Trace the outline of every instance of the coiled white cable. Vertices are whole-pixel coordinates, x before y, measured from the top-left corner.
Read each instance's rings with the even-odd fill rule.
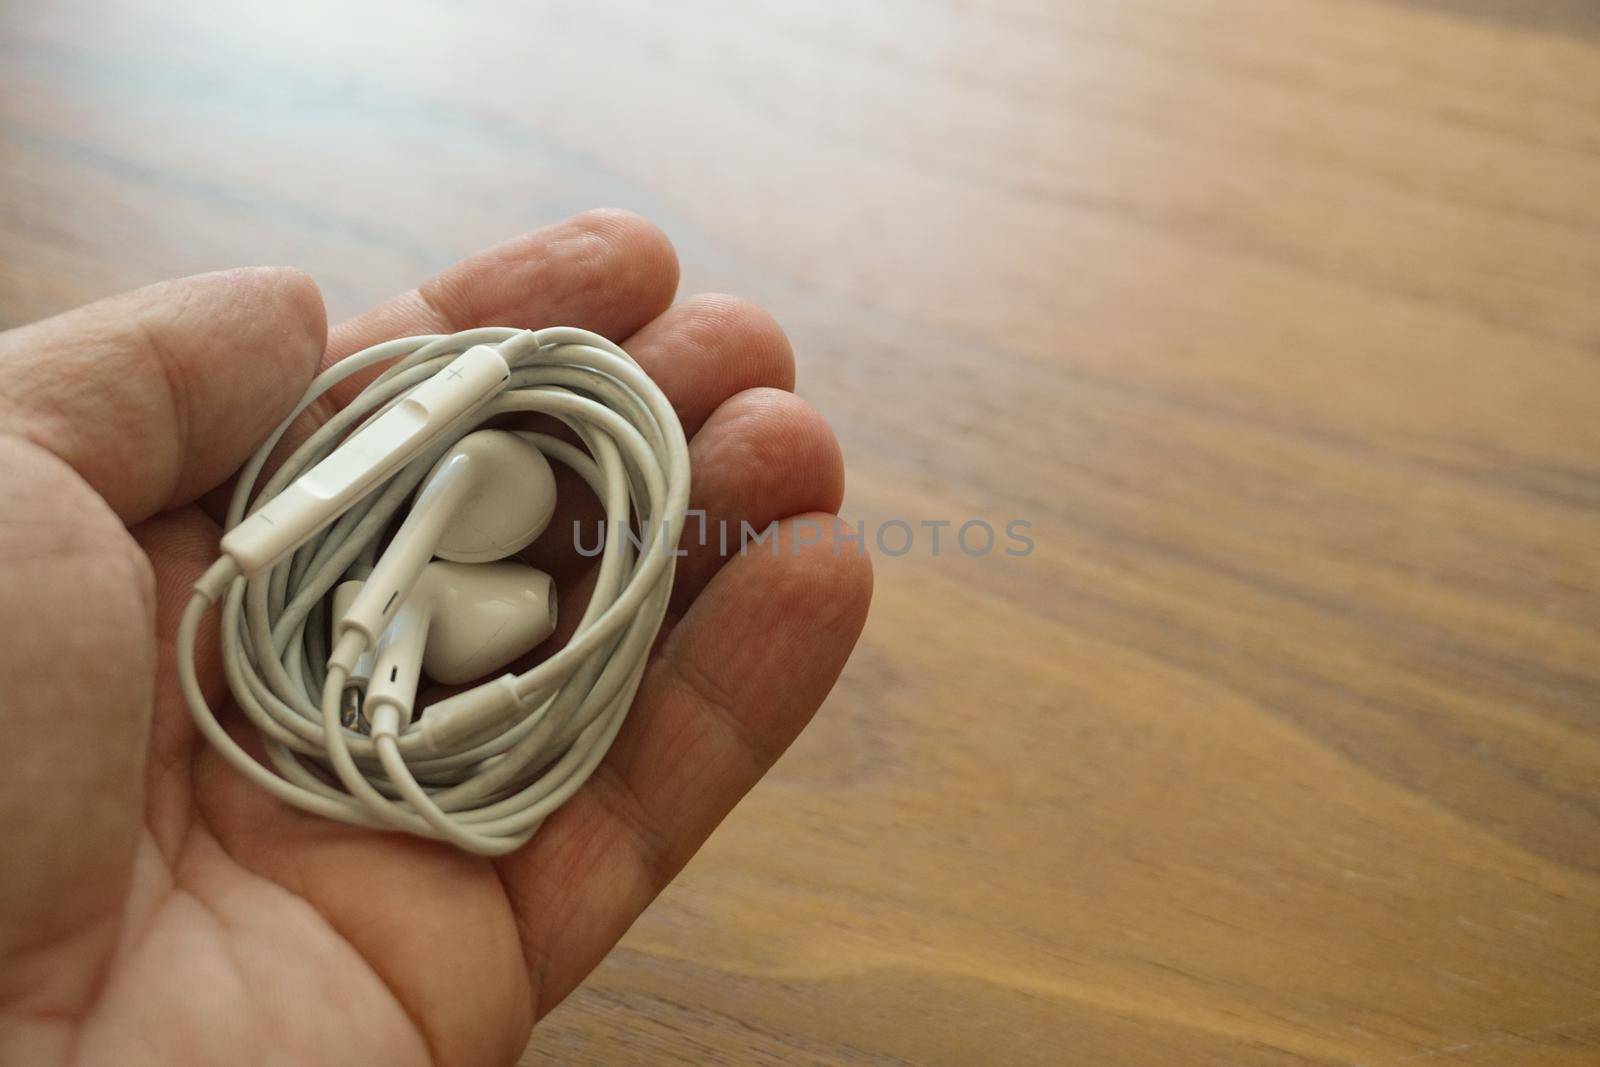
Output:
[[[681,426],[666,396],[619,346],[589,331],[562,327],[531,331],[491,327],[388,341],[347,357],[325,371],[241,471],[224,526],[230,530],[335,450],[340,443],[475,345],[494,345],[512,372],[497,394],[325,524],[284,560],[243,578],[234,559],[223,555],[198,582],[178,628],[177,657],[181,691],[201,732],[243,775],[297,808],[356,825],[403,830],[486,855],[502,855],[529,841],[544,819],[583,785],[613,741],[630,707],[666,611],[689,493],[689,455]],[[603,505],[605,538],[593,594],[568,643],[522,675],[505,675],[430,707],[402,733],[371,737],[340,723],[344,683],[356,649],[328,647],[331,590],[348,577],[362,577],[381,550],[380,538],[442,453],[486,420],[517,413],[549,414],[570,427],[584,447],[544,434],[526,435],[550,459],[566,464],[588,484]],[[258,762],[220,723],[201,692],[195,665],[195,640],[201,618],[220,599],[222,663],[236,704],[257,732],[268,763]],[[293,420],[334,385],[363,369],[391,360],[395,363],[297,448],[251,499],[268,458]]]

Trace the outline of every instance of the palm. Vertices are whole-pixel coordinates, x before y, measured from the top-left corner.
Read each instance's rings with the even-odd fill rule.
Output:
[[[696,552],[682,562],[672,615],[626,728],[594,779],[521,852],[494,863],[419,840],[364,831],[301,815],[252,788],[197,739],[172,677],[171,637],[191,583],[216,555],[217,524],[194,498],[236,462],[265,428],[256,425],[246,441],[182,450],[157,500],[120,469],[136,460],[68,438],[64,448],[10,443],[13,499],[40,516],[28,571],[8,570],[0,607],[8,624],[35,615],[39,648],[15,647],[0,672],[16,699],[2,711],[13,727],[41,718],[37,783],[3,797],[34,815],[8,856],[36,874],[7,889],[4,914],[31,920],[4,930],[0,996],[12,1023],[0,1036],[40,1063],[57,1058],[234,1061],[256,1049],[298,1062],[506,1062],[520,1051],[532,1022],[576,985],[810,716],[842,665],[864,617],[870,577],[860,558],[822,546],[724,561]],[[839,504],[838,450],[821,420],[788,394],[788,353],[766,319],[726,300],[663,309],[672,287],[670,257],[640,222],[607,214],[469,260],[435,284],[434,299],[403,298],[337,331],[329,346],[335,356],[381,336],[459,328],[488,320],[535,325],[562,320],[623,336],[680,408],[697,466],[692,506],[752,526]],[[211,419],[199,410],[182,413],[188,435],[237,433],[248,397]],[[284,346],[283,327],[253,313],[226,324],[260,346]],[[134,347],[157,347],[169,384],[183,341],[142,331]],[[140,562],[105,503],[126,521],[154,576],[154,612],[141,594]],[[217,660],[203,648],[202,676],[215,707],[227,702]],[[305,382],[275,383],[280,411]],[[563,298],[553,281],[580,269],[603,277],[572,279]],[[59,319],[26,348],[49,347]],[[596,240],[612,249],[611,262],[595,262]],[[85,545],[63,545],[59,532],[71,529]],[[54,707],[48,724],[29,698]]]

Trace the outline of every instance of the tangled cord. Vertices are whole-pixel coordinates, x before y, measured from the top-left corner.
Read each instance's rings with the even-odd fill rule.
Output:
[[[245,518],[255,482],[291,422],[337,383],[377,363],[397,361],[300,445],[262,487],[249,511],[257,510],[334,450],[340,442],[473,345],[495,345],[512,373],[498,394],[314,534],[294,554],[246,579],[225,555],[197,582],[177,634],[178,680],[201,733],[245,776],[300,809],[360,826],[403,830],[488,856],[508,853],[530,840],[543,820],[582,785],[608,750],[630,707],[667,608],[690,485],[685,435],[669,400],[622,348],[591,332],[562,326],[532,332],[492,327],[391,340],[345,358],[315,379],[300,403],[242,468],[224,526],[231,530]],[[332,589],[370,571],[384,533],[443,452],[485,420],[517,412],[551,415],[573,430],[583,448],[548,434],[523,435],[550,459],[566,464],[590,486],[605,510],[603,550],[593,593],[568,643],[525,673],[503,676],[431,707],[403,733],[371,737],[351,727],[340,705],[356,647],[328,647]],[[225,730],[206,701],[196,676],[195,643],[200,620],[220,598],[222,662],[235,702],[257,732],[270,766],[257,761]]]

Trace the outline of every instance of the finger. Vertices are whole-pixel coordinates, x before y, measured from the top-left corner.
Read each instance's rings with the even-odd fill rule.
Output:
[[[498,864],[519,923],[541,1013],[554,1005],[586,975],[747,790],[757,782],[815,712],[840,671],[864,623],[871,594],[871,563],[853,546],[835,542],[832,515],[814,514],[784,521],[773,548],[734,558],[718,573],[659,649],[622,731],[594,777],[546,823],[529,847]],[[822,539],[806,544],[811,523]]]
[[[287,268],[246,268],[159,283],[0,335],[0,367],[8,384],[0,403],[0,430],[31,440],[66,461],[128,524],[198,496],[231,473],[301,396],[324,346],[325,319],[320,295],[308,276]]]
[[[650,222],[630,212],[608,209],[586,212],[546,228],[520,236],[461,261],[418,287],[332,330],[324,367],[380,341],[417,334],[450,333],[485,325],[537,328],[554,325],[576,326],[613,338],[627,336],[670,306],[679,280],[676,254],[665,234]],[[375,375],[377,370],[348,379],[331,393],[325,412],[344,406]]]
[[[669,240],[656,226],[630,212],[597,209],[474,254],[420,285],[331,330],[322,367],[381,341],[419,334],[451,333],[488,324],[532,328],[555,325],[579,326],[609,337],[624,337],[662,312],[672,301],[678,281],[677,258]],[[275,457],[286,455],[365,387],[383,368],[375,367],[344,380],[313,404],[285,434]],[[212,493],[204,503],[207,513],[220,522],[231,498],[231,488]]]
[[[700,294],[675,305],[621,344],[643,368],[670,399],[688,436],[693,436],[704,422],[726,399],[744,390],[765,387],[792,391],[795,379],[794,354],[786,336],[774,318],[760,306],[740,298],[718,294]]]
[[[694,437],[709,417],[729,398],[752,389],[791,390],[795,375],[794,357],[786,336],[771,315],[751,302],[717,294],[702,294],[683,300],[623,342],[624,346],[659,386],[679,416],[686,435]],[[583,571],[593,562],[574,551],[574,535],[595,530],[604,512],[588,487],[574,473],[559,465],[556,470],[559,509],[546,534],[525,556],[531,564],[559,577]],[[806,508],[794,508],[778,514],[790,515]],[[817,507],[829,511],[835,504]]]
[[[719,407],[690,442],[692,479],[690,520],[680,541],[681,556],[674,577],[672,608],[684,612],[731,555],[738,553],[742,544],[770,533],[769,528],[785,517],[813,512],[836,513],[844,494],[844,465],[838,442],[823,416],[796,395],[774,389],[752,389],[735,395]]]

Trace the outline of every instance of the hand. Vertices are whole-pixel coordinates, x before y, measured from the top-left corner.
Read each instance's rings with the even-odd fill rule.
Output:
[[[415,290],[326,334],[320,294],[305,276],[287,269],[243,269],[160,284],[0,335],[0,718],[7,760],[0,784],[4,872],[0,879],[0,1062],[506,1063],[520,1055],[534,1022],[573,989],[803,727],[829,690],[860,632],[871,594],[870,564],[849,543],[834,551],[832,518],[844,489],[839,447],[821,416],[792,394],[793,362],[786,340],[766,313],[733,299],[700,296],[669,307],[678,280],[675,256],[659,231],[629,214],[592,213],[477,255]],[[520,852],[492,863],[429,841],[350,828],[285,807],[247,783],[198,739],[175,685],[171,640],[192,583],[218,552],[216,488],[296,402],[317,367],[384,338],[489,324],[582,326],[621,341],[672,398],[692,443],[693,508],[759,529],[781,519],[783,549],[722,558],[685,540],[670,616],[627,724],[595,776]],[[202,647],[202,679],[213,707],[227,704],[212,614]],[[810,514],[824,526],[823,542],[793,549],[794,517]]]

